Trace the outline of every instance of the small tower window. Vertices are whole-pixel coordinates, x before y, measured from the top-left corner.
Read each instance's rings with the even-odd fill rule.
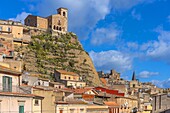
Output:
[[[54,25],[53,29],[56,29],[56,26]]]
[[[66,16],[66,14],[67,13],[63,12],[63,16]]]
[[[59,29],[60,32],[62,30],[60,26]]]
[[[58,25],[56,29],[58,30],[58,28],[59,30]]]
[[[58,21],[58,25],[61,25],[61,21],[59,19]]]
[[[30,23],[30,19],[28,19],[28,25]]]

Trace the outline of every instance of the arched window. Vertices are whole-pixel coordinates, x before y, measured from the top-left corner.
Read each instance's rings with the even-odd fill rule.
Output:
[[[61,21],[59,19],[58,21],[58,25],[61,25]]]
[[[67,13],[63,12],[63,16],[66,16],[66,14]]]
[[[53,28],[55,31],[56,27],[55,24]]]
[[[62,30],[60,26],[59,29],[60,32]]]
[[[58,28],[59,30],[58,25],[56,29],[58,30]]]

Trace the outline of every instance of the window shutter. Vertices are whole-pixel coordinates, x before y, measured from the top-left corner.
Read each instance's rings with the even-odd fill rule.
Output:
[[[12,77],[9,77],[8,81],[9,79],[9,85],[8,85],[10,93],[11,91],[12,93]]]
[[[6,76],[3,76],[3,91],[6,91]]]
[[[19,113],[24,113],[24,106],[19,106]]]

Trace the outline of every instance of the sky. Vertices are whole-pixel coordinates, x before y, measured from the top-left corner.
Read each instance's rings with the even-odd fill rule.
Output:
[[[68,23],[69,31],[77,34],[85,50],[88,52],[92,59],[97,70],[98,71],[103,71],[108,73],[111,69],[115,69],[116,71],[121,73],[121,77],[130,81],[134,70],[137,77],[140,81],[145,82],[152,82],[159,87],[169,88],[170,86],[170,20],[170,0],[2,0],[0,6],[0,19],[9,19],[24,22],[25,17],[30,14],[35,15],[46,17],[52,14],[57,14],[56,9],[60,7],[64,7],[68,8],[68,17],[69,25]]]

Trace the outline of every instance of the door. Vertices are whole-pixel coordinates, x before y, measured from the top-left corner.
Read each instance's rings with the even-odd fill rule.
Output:
[[[19,106],[19,113],[24,113],[24,106]]]

